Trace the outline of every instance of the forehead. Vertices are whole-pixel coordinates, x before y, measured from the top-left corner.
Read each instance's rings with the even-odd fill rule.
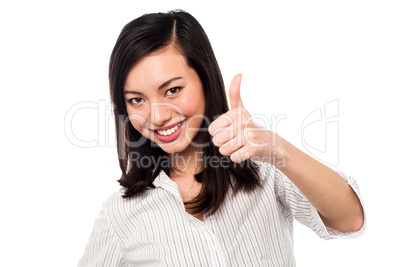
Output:
[[[152,53],[142,58],[132,67],[127,76],[125,83],[125,89],[155,88],[159,87],[160,85],[173,77],[183,77],[184,79],[189,78],[196,72],[190,68],[187,63],[184,56],[175,49],[173,48],[168,48],[163,50]]]

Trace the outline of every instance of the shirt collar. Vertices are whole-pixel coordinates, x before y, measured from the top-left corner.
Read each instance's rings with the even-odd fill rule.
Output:
[[[162,170],[161,170],[158,176],[154,179],[153,184],[156,187],[162,188],[169,192],[174,196],[181,202],[183,202],[179,189],[176,183],[170,179],[170,177]]]

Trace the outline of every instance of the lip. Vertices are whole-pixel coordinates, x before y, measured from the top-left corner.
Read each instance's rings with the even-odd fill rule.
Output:
[[[164,127],[153,129],[151,130],[155,132],[157,131],[166,130],[170,129],[180,123],[186,121],[184,120],[181,121],[170,125]]]
[[[171,142],[175,140],[180,136],[182,131],[185,126],[186,122],[186,120],[184,120],[180,127],[173,133],[172,134],[167,136],[161,135],[156,131],[154,131],[154,135],[160,140],[164,142]],[[177,124],[173,124],[174,127]],[[165,126],[164,128],[166,128]]]

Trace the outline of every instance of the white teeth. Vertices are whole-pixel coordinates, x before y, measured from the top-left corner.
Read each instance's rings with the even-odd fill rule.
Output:
[[[167,135],[171,135],[173,133],[181,126],[182,122],[178,124],[170,129],[167,130],[157,131],[158,133],[165,136]]]

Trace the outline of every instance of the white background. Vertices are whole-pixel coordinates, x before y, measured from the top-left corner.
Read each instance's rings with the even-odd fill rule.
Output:
[[[245,107],[253,114],[286,115],[277,125],[276,131],[301,149],[307,152],[301,137],[303,120],[312,112],[335,100],[338,117],[325,136],[325,120],[305,132],[308,143],[315,147],[336,144],[337,149],[324,151],[319,159],[357,179],[365,202],[368,218],[367,232],[360,239],[323,241],[307,228],[295,222],[295,252],[298,266],[395,266],[400,260],[400,185],[401,135],[400,116],[402,112],[399,93],[402,88],[402,9],[399,1],[263,1],[233,1],[223,4],[218,1],[199,1],[195,4],[188,1],[64,1],[9,1],[0,5],[1,143],[0,218],[0,266],[75,266],[82,254],[102,202],[119,188],[116,181],[120,174],[115,146],[113,121],[107,108],[109,101],[107,73],[109,56],[120,31],[125,24],[146,12],[163,12],[177,8],[185,9],[197,18],[209,36],[228,87],[233,75],[243,71],[242,95]],[[95,147],[81,148],[68,137],[68,130],[84,141],[96,140]],[[78,110],[65,125],[65,118],[80,103],[89,108]]]

